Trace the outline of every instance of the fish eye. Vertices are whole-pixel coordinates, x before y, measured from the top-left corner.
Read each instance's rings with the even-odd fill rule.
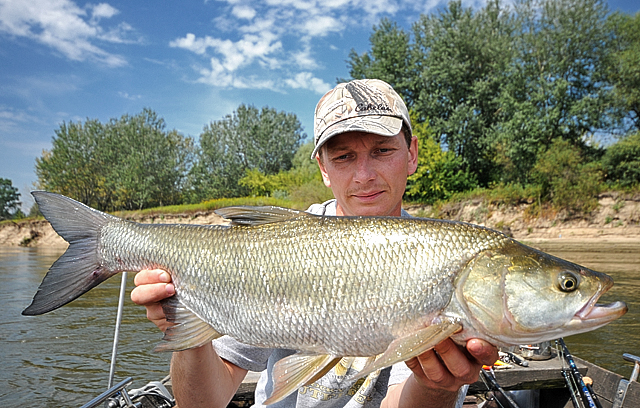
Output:
[[[571,292],[577,289],[579,284],[579,281],[576,275],[568,271],[564,271],[558,275],[558,285],[560,290],[566,292]]]

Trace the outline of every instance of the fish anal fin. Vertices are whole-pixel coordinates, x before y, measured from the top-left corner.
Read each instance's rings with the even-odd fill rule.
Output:
[[[312,383],[324,375],[340,361],[340,357],[329,355],[323,355],[299,353],[282,359],[275,363],[273,371],[274,383],[274,388],[272,394],[264,403],[266,405],[272,404],[283,399],[302,386]]]
[[[456,320],[452,319],[447,319],[418,330],[395,340],[389,345],[386,351],[375,360],[369,363],[359,372],[353,378],[361,378],[375,371],[392,365],[396,363],[408,360],[419,355],[432,348],[443,340],[449,337],[462,329],[462,325]]]
[[[182,303],[176,295],[162,301],[162,306],[166,316],[167,321],[175,324],[164,331],[163,342],[158,344],[153,350],[159,352],[172,351],[179,351],[197,347],[205,344],[221,336],[217,331],[185,306]]]
[[[314,376],[305,383],[304,382],[303,386],[307,386],[312,384],[321,378],[331,370],[341,359],[340,357],[337,357],[332,360],[321,370]]]

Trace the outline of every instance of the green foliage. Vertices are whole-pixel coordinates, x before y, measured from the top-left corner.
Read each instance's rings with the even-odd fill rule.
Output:
[[[182,187],[187,169],[191,160],[192,148],[192,139],[181,136],[176,130],[165,131],[165,121],[148,108],[136,116],[123,115],[119,120],[112,119],[107,127],[106,141],[101,159],[111,164],[105,186],[113,196],[111,208],[137,209],[182,203]]]
[[[526,185],[531,182],[533,166],[556,138],[562,138],[586,152],[584,138],[596,129],[607,129],[622,125],[616,115],[611,85],[606,76],[616,38],[611,25],[607,23],[607,7],[603,0],[522,0],[513,9],[490,0],[483,9],[464,8],[459,0],[451,2],[439,12],[421,16],[413,26],[412,37],[387,20],[376,26],[370,38],[372,51],[361,54],[352,52],[348,62],[352,78],[377,77],[392,82],[421,122],[428,121],[443,149],[454,154],[462,167],[481,188],[501,183]]]
[[[403,95],[407,104],[411,103],[410,85],[415,73],[411,72],[412,66],[410,35],[400,28],[395,23],[385,18],[381,20],[380,24],[373,27],[373,32],[370,38],[371,50],[360,55],[352,48],[348,62],[351,77],[355,79],[374,78],[383,80],[392,85],[397,91]],[[340,79],[339,81],[345,82],[348,80]]]
[[[449,151],[443,151],[440,146],[433,138],[433,130],[425,123],[418,123],[412,110],[413,133],[418,139],[418,166],[416,172],[409,177],[405,196],[408,200],[425,203],[433,203],[439,200],[447,200],[453,193],[469,189],[475,183],[471,176],[462,170],[462,161]]]
[[[49,151],[44,151],[41,157],[36,159],[36,172],[40,188],[69,196],[100,210],[129,209],[138,209],[161,205],[179,204],[182,199],[181,190],[192,153],[192,139],[184,137],[175,131],[165,131],[165,122],[149,109],[145,109],[136,116],[123,115],[120,119],[111,119],[109,123],[103,124],[96,120],[88,120],[84,123],[62,123],[52,139],[53,148]]]
[[[304,203],[308,205],[319,202],[323,202],[333,197],[331,190],[324,186],[317,163],[310,156],[314,146],[313,140],[302,145],[295,154],[292,162],[293,168],[268,176],[256,169],[248,170],[245,176],[239,180],[239,184],[248,188],[252,196],[275,196],[279,194],[290,199],[295,202]]]
[[[19,208],[21,204],[19,200],[20,194],[17,188],[12,185],[12,181],[10,179],[0,178],[0,220],[12,219],[18,216],[23,215]]]
[[[588,213],[598,206],[597,197],[601,190],[603,177],[601,166],[595,162],[584,162],[580,149],[573,146],[567,141],[559,138],[554,140],[549,148],[540,157],[533,169],[533,177],[541,189],[540,194],[541,200],[550,202],[557,209],[567,209],[570,215],[578,215]]]
[[[607,180],[613,183],[617,183],[623,187],[628,187],[640,184],[640,132],[637,132],[608,147],[602,159],[602,162]]]
[[[255,170],[266,175],[272,175],[290,168],[295,153],[305,135],[303,134],[301,125],[296,115],[265,107],[260,110],[254,107],[242,104],[232,115],[227,115],[223,120],[212,122],[206,126],[200,136],[200,150],[190,176],[190,202],[196,202],[213,197],[234,197],[246,195],[250,192],[249,186],[257,187],[260,183],[258,180],[240,184],[239,180],[246,176],[248,171]]]
[[[84,123],[64,122],[54,131],[55,135],[52,139],[52,150],[44,150],[41,157],[36,158],[36,172],[38,179],[38,185],[41,189],[59,193],[73,198],[84,203],[102,210],[108,208],[104,202],[106,197],[104,185],[107,164],[103,160],[99,150],[105,135],[104,126],[98,120],[88,120]]]
[[[441,135],[441,142],[462,162],[463,170],[473,173],[478,183],[485,186],[492,181],[494,172],[492,130],[499,118],[500,107],[497,100],[506,81],[507,67],[512,55],[510,41],[512,29],[509,15],[501,10],[496,2],[489,2],[485,8],[476,12],[453,1],[440,14],[424,15],[412,26],[416,44],[413,49],[414,63],[418,67],[412,91],[416,101],[414,107],[419,117],[428,120],[437,135]]]
[[[265,175],[257,169],[249,169],[244,177],[239,180],[238,185],[249,188],[251,196],[269,196],[273,191],[281,190],[282,184],[281,177],[278,177],[281,173],[274,175]]]
[[[612,62],[609,72],[609,78],[614,85],[614,94],[616,99],[622,106],[622,114],[627,116],[632,122],[636,130],[640,130],[640,12],[632,16],[625,14],[615,13],[610,20],[618,40],[617,47],[612,57]]]
[[[538,159],[538,155],[548,149],[554,139],[560,138],[570,141],[572,145],[584,147],[584,136],[590,134],[593,129],[602,129],[611,126],[613,118],[606,113],[611,100],[611,89],[605,78],[613,37],[606,18],[608,11],[605,2],[598,0],[529,0],[517,4],[515,25],[517,35],[513,39],[514,54],[506,84],[500,99],[501,119],[496,129],[496,140],[504,146],[502,150],[505,163],[502,179],[529,183],[532,168]]]

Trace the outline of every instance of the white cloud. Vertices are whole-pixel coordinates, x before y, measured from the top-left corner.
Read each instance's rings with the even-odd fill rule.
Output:
[[[126,61],[122,56],[108,52],[94,44],[99,41],[115,43],[128,43],[135,42],[126,38],[133,30],[129,24],[122,23],[114,28],[106,29],[99,24],[101,20],[110,18],[118,14],[118,10],[106,3],[102,3],[81,8],[70,0],[0,0],[0,31],[12,36],[27,38],[52,48],[71,60],[80,61],[86,60],[103,63],[112,67],[125,65]]]
[[[311,48],[308,44],[303,48],[305,49],[295,52],[291,54],[297,68],[302,69],[314,69],[318,67],[317,63],[311,54]]]
[[[119,91],[118,94],[121,97],[128,100],[134,101],[142,98],[142,96],[138,94],[132,95],[134,94],[130,94],[127,92]]]
[[[336,18],[329,16],[318,16],[312,20],[308,20],[303,23],[301,30],[310,36],[315,37],[324,36],[332,32],[338,32],[344,29],[344,22],[342,22]]]
[[[407,21],[412,17],[417,18],[417,10],[437,4],[446,4],[445,0],[312,0],[217,0],[216,17],[212,20],[216,34],[191,32],[170,42],[169,46],[188,50],[204,58],[196,70],[201,77],[197,80],[214,86],[233,87],[255,87],[259,89],[273,86],[276,91],[291,88],[312,90],[319,93],[327,90],[329,86],[317,71],[327,67],[317,62],[314,56],[321,55],[320,46],[323,52],[338,50],[332,42],[343,41],[343,33],[354,26],[357,30],[368,29],[379,22],[381,17],[392,17],[401,10],[409,12],[402,17]],[[469,1],[486,1],[482,0],[464,0]]]
[[[256,14],[256,10],[249,6],[238,5],[240,6],[234,6],[232,10],[232,14],[238,18],[250,20],[254,18]]]
[[[114,16],[120,12],[113,7],[105,3],[101,3],[96,5],[91,5],[88,7],[92,9],[92,17],[91,17],[93,21],[97,21],[102,18],[110,18]]]
[[[213,70],[217,72],[227,71],[231,73],[242,67],[246,66],[252,63],[257,59],[261,65],[272,68],[277,67],[278,63],[276,59],[269,57],[282,48],[282,43],[276,40],[276,36],[267,31],[259,35],[253,34],[246,34],[239,40],[235,42],[228,39],[222,39],[206,36],[203,38],[197,38],[193,33],[188,33],[185,37],[170,42],[169,46],[186,49],[200,55],[205,54],[209,48],[213,49],[214,53],[219,55],[223,58],[211,58]]]
[[[296,89],[308,89],[313,91],[319,94],[324,94],[332,88],[332,85],[329,84],[318,78],[314,77],[311,72],[302,72],[297,74],[294,78],[285,80],[285,83],[290,87]]]

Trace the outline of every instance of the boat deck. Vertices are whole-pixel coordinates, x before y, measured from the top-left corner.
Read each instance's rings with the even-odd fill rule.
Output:
[[[556,357],[549,360],[541,361],[529,361],[529,367],[523,367],[515,365],[511,368],[494,370],[499,384],[506,390],[517,390],[536,389],[540,390],[539,408],[573,408],[569,391],[562,375],[562,361]],[[574,357],[578,369],[583,376],[591,378],[593,390],[597,396],[603,408],[612,408],[618,386],[623,377],[587,361]],[[239,389],[230,407],[241,407],[250,406],[253,402],[255,388],[260,374],[256,372],[249,372]],[[632,382],[629,386],[622,408],[640,408],[640,383]],[[470,386],[465,408],[471,408],[482,398],[478,398],[488,390],[484,381],[480,380]],[[170,388],[170,381],[167,377],[167,384]]]

